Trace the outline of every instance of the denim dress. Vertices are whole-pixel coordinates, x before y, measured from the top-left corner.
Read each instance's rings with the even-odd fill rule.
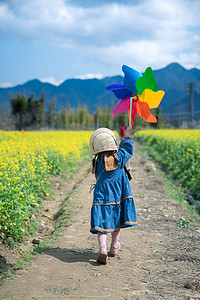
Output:
[[[102,161],[98,158],[96,165],[96,169],[95,176],[97,180],[94,190],[93,198],[93,202],[91,210],[91,225],[90,232],[94,234],[98,232],[105,233],[109,233],[116,232],[123,228],[137,225],[137,216],[134,202],[129,181],[125,172],[124,167],[133,154],[133,142],[131,138],[126,138],[120,142],[119,149],[117,152],[118,160],[118,166],[115,170],[109,171],[105,171],[105,166],[104,157],[102,157]]]

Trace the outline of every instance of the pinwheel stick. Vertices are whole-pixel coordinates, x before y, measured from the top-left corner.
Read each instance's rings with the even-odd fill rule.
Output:
[[[132,97],[130,97],[130,109],[129,122],[129,126],[131,126],[131,121],[132,107]]]
[[[129,126],[131,126],[131,122],[132,108],[132,97],[130,97],[130,109],[129,122]],[[127,167],[130,168],[130,158],[127,163]]]

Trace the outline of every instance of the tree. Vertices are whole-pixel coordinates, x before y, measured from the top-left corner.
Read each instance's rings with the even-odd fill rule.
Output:
[[[10,112],[6,110],[3,109],[1,105],[0,107],[0,130],[5,130],[10,129],[8,130],[12,129],[12,123],[10,121]]]
[[[48,127],[53,128],[54,128],[55,123],[55,119],[56,113],[55,111],[57,99],[55,97],[54,99],[48,102],[48,110],[46,114],[46,120]]]
[[[61,126],[62,129],[68,129],[69,127],[69,114],[67,110],[65,109],[63,109],[60,114],[60,118]]]
[[[77,111],[77,124],[78,128],[85,129],[87,129],[89,125],[90,119],[90,118],[89,114],[87,110],[87,106],[83,106],[85,107],[79,107]]]
[[[163,117],[161,111],[161,107],[159,107],[155,109],[154,114],[157,120],[157,123],[151,123],[151,127],[156,128],[163,128],[164,126],[164,122]]]
[[[69,113],[69,121],[70,127],[71,129],[75,129],[76,123],[76,116],[73,110],[70,110]]]
[[[10,99],[12,110],[12,115],[15,117],[16,121],[16,125],[17,129],[22,130],[24,125],[24,116],[26,115],[27,111],[27,100],[26,96],[19,93],[17,93],[17,95],[15,98],[11,96],[10,95]]]
[[[43,91],[42,93],[39,100],[38,99],[39,103],[39,123],[41,127],[44,126],[45,122],[45,99],[46,101],[45,97],[45,93]]]
[[[27,116],[25,122],[26,125],[30,127],[34,127],[39,128],[43,126],[45,121],[45,97],[43,92],[41,95],[39,100],[35,99],[35,97],[33,93],[32,93],[30,97],[28,98],[27,103]]]

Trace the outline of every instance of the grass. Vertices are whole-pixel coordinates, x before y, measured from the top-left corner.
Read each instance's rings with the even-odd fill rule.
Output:
[[[65,287],[61,286],[52,286],[48,288],[47,289],[47,290],[55,294],[62,295],[67,295],[69,293],[70,289],[70,288]],[[71,289],[72,291],[72,288]]]
[[[153,161],[156,166],[156,170],[154,173],[157,178],[162,182],[169,193],[171,198],[176,202],[181,204],[185,208],[187,215],[191,217],[194,221],[195,222],[190,222],[191,226],[193,224],[197,226],[200,226],[200,216],[198,212],[194,206],[189,204],[187,200],[187,195],[184,188],[175,180],[171,178],[169,174],[166,174],[164,170],[162,168],[157,162]],[[148,150],[149,148],[144,145],[139,145],[137,142],[137,150],[138,154],[135,155],[141,155],[143,159],[148,159]],[[179,222],[179,220],[176,221]]]
[[[192,225],[192,223],[186,220],[180,220],[174,224],[178,227],[184,228],[187,228]]]
[[[162,167],[166,173],[168,173],[173,179],[177,181],[185,187],[188,191],[190,203],[197,207],[195,208],[200,211],[200,179],[199,175],[200,153],[199,143],[200,139],[200,130],[146,130],[144,131],[140,131],[136,133],[135,138],[144,145],[148,150],[149,155],[153,157]]]
[[[44,253],[48,250],[50,249],[56,239],[62,235],[67,223],[72,222],[73,211],[77,204],[75,203],[72,204],[71,200],[74,196],[77,191],[78,184],[76,183],[73,189],[68,195],[60,207],[54,218],[56,222],[56,227],[55,229],[49,238],[45,240],[42,240],[39,245],[35,247],[33,251],[31,253],[23,254],[22,253],[22,257],[16,264],[3,274],[3,276],[0,280],[0,286],[6,278],[12,279],[16,278],[14,276],[14,272],[17,270],[23,269],[27,264],[33,260],[40,254]],[[62,180],[62,175],[58,176],[58,180]],[[80,179],[78,183],[80,183]]]
[[[177,182],[172,179],[162,171],[158,169],[157,173],[159,177],[163,179],[162,180],[166,188],[169,192],[172,199],[176,202],[181,204],[185,209],[188,216],[192,217],[192,218],[194,221],[194,225],[200,226],[200,216],[195,207],[194,206],[189,204],[187,200],[187,196],[185,193],[184,188],[177,183]]]

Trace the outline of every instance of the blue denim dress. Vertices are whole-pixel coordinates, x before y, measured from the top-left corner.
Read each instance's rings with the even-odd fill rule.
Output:
[[[118,157],[118,165],[117,169],[110,171],[104,171],[105,167],[104,158],[101,163],[98,157],[96,166],[96,170],[95,175],[96,179],[99,177],[94,189],[93,202],[91,210],[91,225],[90,232],[94,234],[98,232],[107,233],[117,232],[122,228],[137,225],[137,216],[134,202],[129,181],[127,177],[125,172],[124,167],[127,162],[133,154],[133,142],[130,138],[126,138],[120,142],[119,149],[117,153]]]

